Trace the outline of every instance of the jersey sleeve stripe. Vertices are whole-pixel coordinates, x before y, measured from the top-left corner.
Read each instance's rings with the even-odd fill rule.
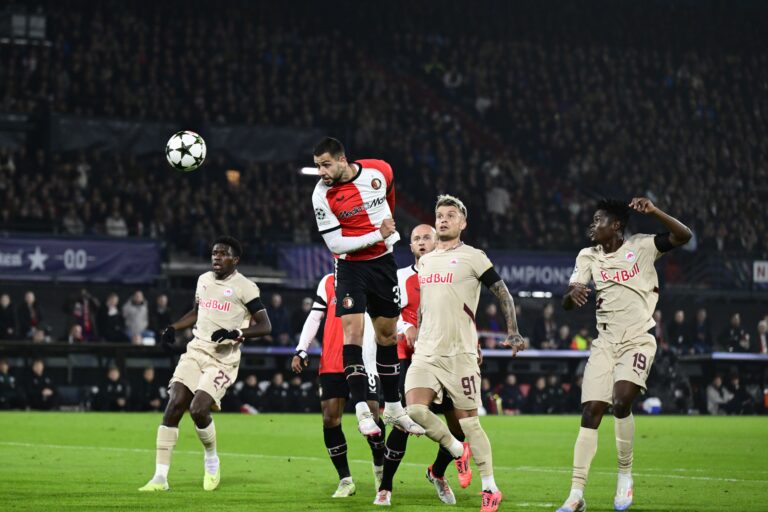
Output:
[[[465,304],[464,303],[463,308],[464,312],[469,316],[473,323],[476,323],[475,318],[475,316],[471,309]]]
[[[336,226],[328,229],[319,231],[320,235],[323,235],[332,232],[336,230],[341,229],[342,226],[340,224]]]
[[[322,296],[316,295],[314,299],[315,302],[320,304],[323,306],[327,306],[327,305],[326,301],[321,297]]]

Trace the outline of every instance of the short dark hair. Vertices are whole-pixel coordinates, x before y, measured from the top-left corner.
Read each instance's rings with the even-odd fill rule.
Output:
[[[221,236],[214,240],[212,247],[218,244],[223,244],[229,246],[232,250],[234,257],[241,257],[243,252],[241,243],[233,237],[229,236]]]
[[[615,199],[604,198],[597,202],[596,210],[602,210],[606,212],[608,216],[614,220],[619,221],[621,226],[620,229],[623,233],[628,223],[630,214],[630,209],[627,202]]]
[[[336,159],[345,154],[345,149],[342,143],[336,139],[331,137],[327,137],[316,145],[313,151],[314,156],[320,156],[328,152],[332,157]]]

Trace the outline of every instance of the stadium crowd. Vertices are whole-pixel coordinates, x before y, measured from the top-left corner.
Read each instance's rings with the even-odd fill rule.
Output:
[[[381,156],[393,162],[405,206],[417,214],[428,212],[438,191],[461,191],[471,212],[489,221],[472,225],[470,240],[480,246],[526,249],[572,250],[582,246],[594,196],[648,194],[692,225],[696,238],[690,249],[768,256],[764,206],[768,198],[766,100],[762,90],[768,62],[765,47],[748,46],[755,36],[746,30],[741,39],[712,48],[702,36],[684,31],[673,39],[645,12],[635,24],[594,39],[563,29],[568,11],[547,17],[534,6],[509,15],[514,28],[480,25],[483,16],[470,17],[455,27],[448,16],[431,16],[431,31],[421,29],[418,11],[392,32],[371,28],[352,38],[342,31],[315,34],[288,12],[235,2],[214,11],[192,10],[182,17],[166,15],[174,6],[147,2],[140,14],[135,4],[104,2],[85,14],[62,3],[49,3],[51,47],[0,48],[0,110],[151,120],[183,120],[193,127],[214,123],[238,123],[320,128],[346,138],[354,156]],[[182,181],[157,158],[148,161],[96,152],[73,154],[26,154],[24,150],[0,155],[0,191],[7,199],[0,217],[4,226],[53,232],[167,237],[172,247],[199,254],[200,241],[225,228],[251,245],[316,239],[306,198],[313,181],[295,176],[296,161],[246,166],[239,187],[225,182],[226,164],[213,154],[200,176]],[[315,79],[305,70],[321,62],[323,79]],[[706,25],[709,14],[694,10],[686,15]],[[210,37],[197,37],[204,22]],[[354,9],[361,20],[373,13]],[[294,208],[274,208],[273,204],[292,204]],[[148,15],[153,23],[138,23]]]

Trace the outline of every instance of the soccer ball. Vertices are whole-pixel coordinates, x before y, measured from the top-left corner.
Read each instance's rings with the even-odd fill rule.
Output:
[[[168,140],[165,151],[167,160],[171,166],[180,171],[187,172],[197,169],[203,162],[206,156],[206,145],[201,136],[194,132],[190,131],[179,131]]]

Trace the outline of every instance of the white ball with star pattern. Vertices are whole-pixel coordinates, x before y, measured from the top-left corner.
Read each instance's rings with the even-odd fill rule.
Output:
[[[183,172],[188,172],[197,169],[203,162],[206,156],[207,151],[205,142],[199,134],[191,131],[179,131],[170,138],[166,146],[166,156],[167,160],[172,167]]]

